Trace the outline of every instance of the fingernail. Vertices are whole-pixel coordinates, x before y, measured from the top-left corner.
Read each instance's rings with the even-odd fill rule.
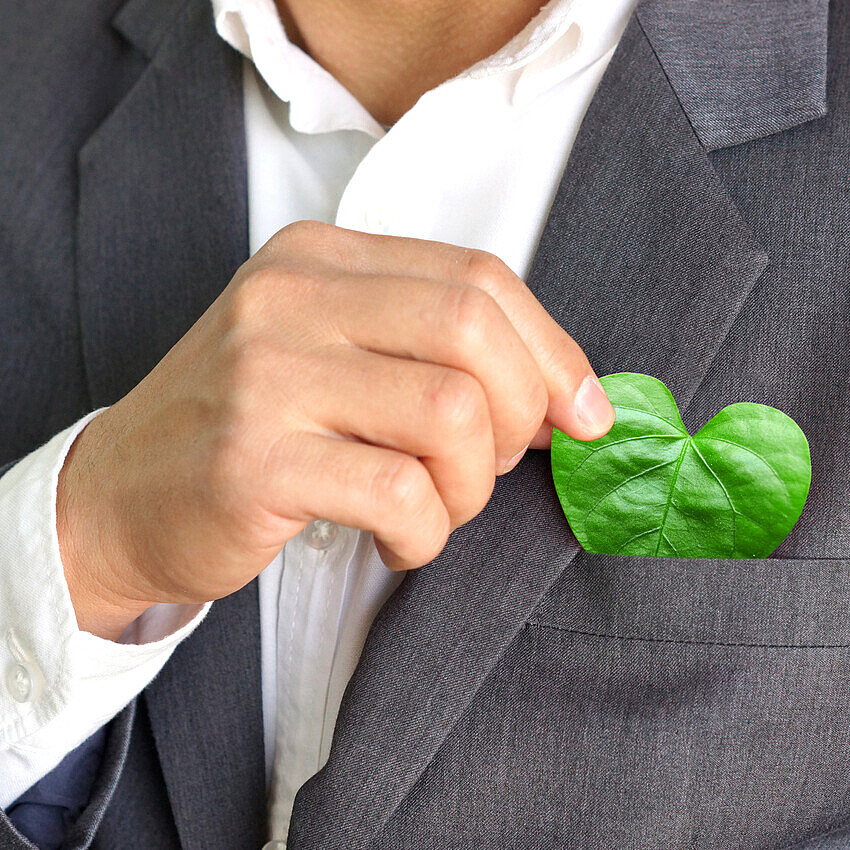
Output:
[[[596,433],[601,436],[611,425],[614,415],[613,408],[601,384],[595,375],[589,375],[583,380],[575,399],[575,409],[576,415],[581,424],[591,433]]]
[[[526,446],[505,463],[500,474],[505,474],[513,469],[519,462],[527,451],[528,446]]]

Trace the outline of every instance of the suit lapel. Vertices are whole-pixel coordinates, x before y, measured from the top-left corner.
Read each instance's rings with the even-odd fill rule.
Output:
[[[248,253],[246,177],[240,58],[215,34],[208,0],[131,0],[115,18],[115,27],[152,60],[128,94],[88,140],[79,156],[80,193],[77,236],[77,270],[83,349],[93,404],[111,404],[135,385],[178,340],[220,292]]]
[[[649,372],[666,381],[683,405],[692,397],[733,320],[768,261],[721,186],[637,19],[632,20],[585,117],[543,233],[528,284],[553,316],[580,341],[601,374],[624,369]],[[554,580],[570,563],[578,549],[553,494],[547,453],[533,451],[509,476],[499,479],[492,500],[480,516],[456,532],[436,562],[410,575],[377,617],[341,707],[329,762],[299,793],[290,830],[289,850],[367,849],[427,766],[481,684]]]
[[[731,2],[726,0],[644,0],[637,15],[699,139],[708,150],[736,145],[775,133],[827,114],[826,89],[829,0],[784,0],[780,3]]]
[[[552,316],[577,339],[600,374],[624,370],[651,373],[668,385],[682,408],[686,407],[741,307],[769,261],[722,186],[671,87],[636,17],[631,23],[587,113],[568,162],[529,277],[529,285]]]
[[[78,282],[84,352],[92,398],[96,406],[114,402],[140,380],[208,307],[248,255],[245,145],[242,112],[241,59],[215,35],[209,0],[129,0],[113,24],[150,62],[124,99],[88,140],[79,157]],[[266,807],[262,726],[257,586],[255,581],[233,596],[216,603],[206,621],[180,647],[144,695],[178,831],[185,850],[258,850],[265,837]]]

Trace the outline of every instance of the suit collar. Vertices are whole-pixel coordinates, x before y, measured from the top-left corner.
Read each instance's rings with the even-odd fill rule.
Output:
[[[736,2],[729,0],[647,0],[640,5],[637,16],[699,140],[709,150],[748,142],[827,114],[826,91],[828,0],[784,0],[780,3]]]

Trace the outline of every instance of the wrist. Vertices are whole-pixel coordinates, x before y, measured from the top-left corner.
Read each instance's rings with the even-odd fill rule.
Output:
[[[96,495],[105,489],[98,476],[96,459],[105,447],[97,445],[102,424],[102,414],[87,425],[71,445],[59,474],[56,498],[56,527],[60,556],[67,585],[79,628],[101,638],[118,640],[127,627],[154,603],[136,598],[125,590],[114,534]]]

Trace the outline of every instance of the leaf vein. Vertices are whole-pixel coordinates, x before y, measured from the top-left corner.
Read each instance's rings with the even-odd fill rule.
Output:
[[[660,530],[660,527],[656,527],[642,532],[640,532],[634,535],[627,540],[618,548],[614,554],[620,554],[624,548],[625,548],[637,539]]]
[[[582,522],[586,525],[589,518],[596,510],[601,503],[611,495],[634,480],[655,470],[670,465],[675,462],[675,458],[670,460],[660,463],[636,473],[621,481],[616,485],[600,497],[582,518]]]
[[[699,438],[706,441],[716,441],[732,445],[752,455],[758,459],[772,472],[774,476],[788,493],[788,488],[786,483],[781,476],[776,470],[762,455],[750,448],[735,441],[719,437],[711,436],[707,436]]]
[[[678,457],[672,480],[670,485],[670,489],[665,508],[660,525],[662,530],[656,548],[655,555],[657,558],[660,547],[661,540],[664,535],[663,529],[672,503],[675,487],[682,464],[688,445],[690,441],[686,440]]]
[[[610,442],[594,448],[590,448],[585,456],[573,469],[569,475],[573,477],[584,464],[596,454],[607,448],[629,442],[652,438],[671,439],[682,439],[682,435],[662,434],[651,434],[647,435],[634,436]]]
[[[717,482],[721,488],[728,502],[732,512],[732,551],[735,552],[737,548],[737,516],[741,514],[737,509],[727,489],[720,478],[699,450],[698,446],[692,441],[694,451]]]
[[[661,537],[665,540],[676,556],[679,556],[679,552],[676,546],[672,542],[669,537],[665,534],[663,530],[661,532]],[[657,555],[657,549],[656,552]]]

